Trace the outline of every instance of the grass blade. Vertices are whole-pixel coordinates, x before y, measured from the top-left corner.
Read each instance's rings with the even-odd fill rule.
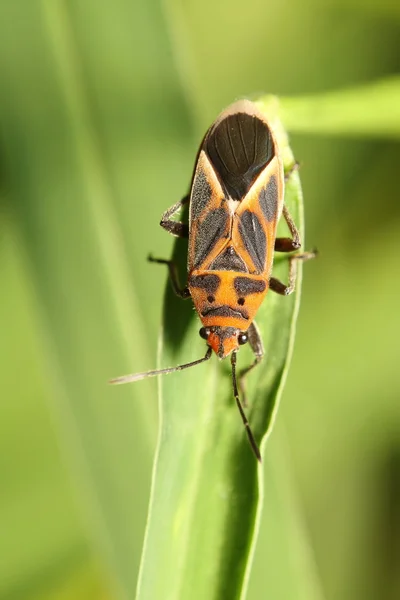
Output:
[[[304,600],[321,600],[323,596],[312,551],[304,524],[304,519],[299,508],[298,495],[292,473],[291,457],[282,421],[279,417],[266,451],[264,469],[265,489],[263,501],[262,518],[259,525],[259,533],[253,567],[249,578],[248,595],[249,600],[257,600],[260,596],[260,590],[264,590],[265,597]]]
[[[178,147],[185,124],[183,102],[172,76],[160,9],[118,0],[121,10],[107,4],[71,3],[44,0],[39,3],[5,3],[0,8],[0,53],[1,57],[0,124],[3,181],[7,188],[6,203],[32,284],[46,363],[46,380],[73,476],[84,509],[84,523],[104,561],[104,573],[114,585],[117,598],[132,598],[135,591],[150,481],[152,443],[155,438],[155,385],[151,382],[116,390],[106,383],[112,376],[150,363],[149,338],[140,306],[150,304],[138,283],[139,275],[133,270],[124,233],[129,222],[136,230],[135,244],[148,239],[135,220],[150,210],[145,202],[138,208],[132,200],[144,196],[143,188],[131,186],[126,198],[124,224],[116,212],[124,202],[115,190],[136,176],[132,167],[132,137],[126,136],[127,120],[113,130],[113,146],[94,118],[104,111],[103,96],[95,96],[96,111],[89,92],[95,74],[85,71],[89,52],[83,56],[77,40],[76,21],[88,33],[84,39],[92,54],[108,59],[96,63],[104,87],[112,92],[105,110],[120,116],[121,103],[124,109],[128,92],[134,99],[128,110],[149,126],[140,134],[149,144],[169,142]],[[156,77],[138,85],[132,74],[146,53],[146,42],[153,51],[155,38],[168,84],[165,95],[149,104],[147,97]],[[135,40],[137,51],[126,52],[112,41],[104,53],[105,30],[115,41]],[[133,36],[131,23],[139,22],[144,12],[148,17],[141,31],[144,39]],[[174,122],[165,118],[171,104],[179,115],[180,130],[174,131]],[[73,15],[73,9],[88,11],[91,27],[87,27],[88,20]],[[147,58],[158,76],[159,64],[150,51]],[[126,159],[115,177],[114,163],[122,164],[121,155]],[[149,147],[141,143],[137,153],[145,154]],[[132,22],[125,17],[130,6],[133,13]],[[144,256],[136,259],[146,268]],[[122,128],[125,136],[115,141]],[[159,121],[166,123],[164,129],[158,126]]]
[[[400,138],[400,77],[391,77],[362,86],[307,96],[287,97],[280,99],[282,121],[287,129],[294,132],[334,135],[380,137],[395,139]]]
[[[256,517],[260,510],[260,490],[263,486],[262,472],[250,449],[232,396],[229,365],[212,357],[211,361],[188,372],[177,373],[159,379],[161,424],[157,457],[153,475],[152,497],[137,595],[138,600],[162,597],[171,600],[187,598],[199,599],[244,598],[256,533]],[[264,340],[266,355],[263,365],[249,377],[249,419],[257,440],[262,440],[263,449],[276,412],[290,358],[300,294],[301,265],[296,293],[286,299],[270,293],[258,316],[257,322]],[[190,300],[186,303],[176,298],[168,286],[166,294],[159,366],[170,366],[194,360],[204,354],[204,342],[198,337],[199,320],[195,318]],[[286,203],[303,233],[302,198],[298,174],[294,173],[287,187]],[[259,105],[273,118],[286,168],[290,167],[294,160],[284,132],[276,116],[277,104],[273,98],[266,104]],[[173,254],[184,270],[186,252],[185,243],[178,239]],[[287,259],[276,260],[274,274],[283,280],[287,280]],[[251,361],[250,353],[243,349],[239,354],[240,367]]]

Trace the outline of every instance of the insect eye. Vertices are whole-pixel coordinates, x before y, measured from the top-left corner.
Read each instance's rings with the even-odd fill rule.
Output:
[[[199,331],[199,333],[200,337],[206,340],[207,340],[208,337],[210,332],[209,328],[202,327]]]
[[[239,345],[243,345],[247,343],[248,341],[248,337],[247,333],[240,333],[238,336],[238,341]]]

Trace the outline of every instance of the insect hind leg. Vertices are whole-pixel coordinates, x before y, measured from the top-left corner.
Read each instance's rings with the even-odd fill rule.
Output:
[[[189,195],[188,195],[175,204],[163,213],[160,224],[165,230],[176,237],[184,238],[188,238],[189,232],[189,228],[187,224],[177,221],[171,219],[179,210],[189,202]]]
[[[286,296],[291,294],[295,288],[297,276],[297,264],[299,260],[306,261],[315,258],[317,254],[316,251],[300,253],[292,255],[289,259],[289,278],[288,285],[286,285],[282,282],[274,277],[270,277],[269,284],[269,288],[278,294]]]
[[[283,207],[283,215],[290,231],[292,238],[281,237],[275,239],[275,243],[274,250],[280,252],[291,252],[297,250],[301,247],[301,240],[299,231],[292,218],[289,211],[285,204]]]
[[[300,167],[300,163],[297,161],[295,161],[291,166],[284,174],[284,180],[286,184],[291,177],[294,172],[298,171]]]
[[[148,256],[148,261],[153,263],[164,264],[168,266],[170,280],[174,293],[181,298],[185,299],[190,297],[190,292],[187,286],[183,287],[180,284],[178,275],[178,271],[176,263],[172,260],[157,258],[155,258],[151,255]]]

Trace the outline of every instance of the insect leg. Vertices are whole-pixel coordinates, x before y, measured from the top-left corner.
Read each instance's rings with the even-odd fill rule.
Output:
[[[247,406],[246,394],[245,389],[245,378],[250,371],[256,366],[260,363],[264,355],[264,349],[261,337],[257,326],[254,321],[250,326],[247,332],[250,346],[255,356],[253,363],[248,366],[240,371],[238,379],[239,386],[241,393],[243,401],[243,405]]]
[[[188,237],[189,231],[188,225],[184,223],[172,220],[171,217],[175,215],[181,208],[189,202],[189,195],[188,195],[175,204],[163,213],[160,224],[163,228],[171,234],[177,237],[186,238]]]
[[[270,277],[269,284],[269,288],[277,293],[281,295],[288,295],[294,292],[297,274],[297,263],[299,259],[305,261],[316,257],[316,252],[314,251],[312,252],[307,252],[295,254],[289,258],[289,281],[287,286],[279,280],[273,277]]]
[[[293,238],[276,238],[275,243],[275,251],[284,252],[291,252],[300,248],[301,246],[300,234],[285,204],[283,207],[283,215],[285,219],[291,234]]]
[[[173,260],[155,258],[151,255],[149,255],[148,260],[153,263],[164,264],[168,266],[169,274],[173,290],[176,295],[184,299],[189,298],[190,296],[190,292],[187,286],[182,288],[179,281],[177,266]]]
[[[108,382],[111,384],[122,384],[129,383],[141,380],[150,377],[167,374],[193,367],[206,361],[210,359],[212,352],[212,348],[208,347],[206,353],[204,357],[191,362],[174,367],[154,370],[149,371],[145,372],[132,374],[119,377],[113,379]]]
[[[235,400],[237,404],[243,423],[245,427],[248,438],[253,451],[258,461],[261,462],[261,457],[259,449],[256,443],[247,418],[244,412],[242,405],[240,401],[239,396],[236,378],[236,352],[233,352],[231,356],[232,378],[233,389]]]
[[[299,162],[297,161],[294,162],[294,163],[284,175],[284,180],[286,184],[288,180],[289,180],[291,176],[295,171],[299,170],[300,166]]]

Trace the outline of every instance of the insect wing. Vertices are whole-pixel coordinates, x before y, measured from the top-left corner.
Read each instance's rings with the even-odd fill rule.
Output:
[[[203,149],[199,155],[191,190],[189,221],[189,231],[188,271],[201,268],[205,261],[209,262],[220,253],[229,235],[231,219],[221,186],[210,162]]]
[[[232,236],[240,255],[245,261],[249,268],[249,272],[269,278],[272,266],[277,225],[282,212],[283,204],[283,172],[281,164],[278,158],[274,157],[257,179],[239,206],[235,214]]]

